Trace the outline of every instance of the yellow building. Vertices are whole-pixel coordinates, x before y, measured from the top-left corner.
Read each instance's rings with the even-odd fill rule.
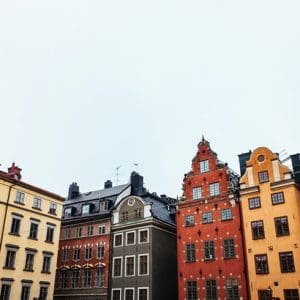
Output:
[[[49,299],[53,299],[53,295],[55,276],[57,255],[63,199],[62,197],[21,181],[20,169],[13,164],[11,168],[8,169],[8,173],[0,171],[0,282],[1,292],[0,299],[5,300],[9,299],[14,300],[18,299],[27,300],[37,299],[42,300]]]
[[[299,187],[296,183],[289,168],[280,162],[278,154],[271,152],[268,148],[260,147],[251,152],[239,155],[241,168],[240,191],[240,198],[242,210],[246,257],[249,286],[249,291],[251,299],[284,299],[288,300],[299,299],[300,275],[300,194]]]

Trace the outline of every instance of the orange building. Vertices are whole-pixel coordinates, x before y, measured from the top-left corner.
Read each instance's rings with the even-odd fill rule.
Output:
[[[274,299],[299,300],[300,273],[300,192],[299,187],[296,183],[291,170],[280,162],[278,154],[271,152],[268,148],[260,147],[251,152],[246,153],[239,155],[241,171],[242,176],[240,180],[240,197],[243,219],[243,229],[245,237],[245,245],[247,261],[247,267],[249,279],[249,288],[251,299]]]

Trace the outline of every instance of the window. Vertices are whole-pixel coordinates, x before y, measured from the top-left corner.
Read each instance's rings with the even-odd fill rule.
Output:
[[[135,257],[133,256],[129,256],[125,257],[125,276],[134,276],[135,271],[134,273]]]
[[[122,246],[123,244],[123,234],[115,234],[114,239],[114,245],[115,247]]]
[[[95,286],[98,287],[104,287],[104,268],[102,267],[96,269],[95,280]]]
[[[213,213],[211,212],[204,212],[206,213],[202,213],[202,223],[204,224],[208,223],[212,223],[213,221]]]
[[[204,244],[204,259],[207,260],[212,260],[216,257],[215,256],[214,241],[205,241]]]
[[[139,286],[138,291],[138,300],[148,300],[148,288],[140,288]]]
[[[223,221],[227,220],[231,220],[233,217],[232,213],[232,209],[230,208],[226,208],[228,209],[222,209],[221,212],[221,220]]]
[[[195,255],[196,257],[195,244],[186,244],[186,261],[189,262],[194,262],[196,260]]]
[[[53,243],[51,242],[53,242],[54,234],[54,227],[52,226],[47,226],[46,238],[45,242]]]
[[[88,236],[92,236],[93,234],[93,225],[89,225],[87,228],[87,234]]]
[[[40,198],[35,197],[33,201],[33,208],[37,209],[41,209],[41,205],[42,201]]]
[[[148,229],[144,229],[146,230],[139,230],[139,243],[144,243],[148,242]]]
[[[104,257],[104,252],[105,250],[104,245],[99,245],[97,248],[97,258],[99,259],[103,259]]]
[[[125,300],[134,300],[134,289],[131,289],[125,288]]]
[[[71,229],[70,228],[66,228],[65,230],[64,228],[64,238],[67,239],[71,237]]]
[[[65,209],[64,212],[64,217],[67,218],[72,216],[72,207],[69,207]]]
[[[238,283],[237,279],[233,278],[228,278],[226,281],[226,286],[227,300],[239,300],[239,290]]]
[[[11,287],[10,283],[3,282],[1,287],[1,291],[0,298],[2,300],[8,300],[10,299],[10,295]]]
[[[66,270],[62,270],[61,272],[60,270],[60,287],[63,288],[67,288],[68,279],[67,276],[68,278],[67,274],[68,275]]]
[[[83,272],[83,287],[90,287],[91,285],[91,270],[89,269],[84,269]]]
[[[276,236],[288,235],[290,234],[288,218],[286,217],[276,217],[278,218],[274,218],[274,219],[275,226]]]
[[[28,252],[26,253],[26,257],[24,271],[33,271],[34,259],[34,253],[32,252]]]
[[[224,258],[224,259],[228,259],[235,258],[235,246],[234,239],[224,239],[223,242]]]
[[[62,261],[65,262],[68,260],[68,249],[63,249],[62,254]]]
[[[21,296],[21,300],[29,300],[30,294],[30,286],[28,285],[22,285]]]
[[[112,289],[112,300],[120,300],[121,298],[121,290],[119,289]]]
[[[85,258],[84,256],[85,260],[88,260],[92,258],[92,247],[88,247],[86,248],[85,249]]]
[[[284,300],[299,300],[299,293],[298,289],[284,289]]]
[[[40,287],[39,300],[47,300],[48,291],[48,287],[44,286],[42,286]]]
[[[82,235],[82,227],[78,227],[76,230],[76,237],[81,237]]]
[[[261,183],[268,182],[269,180],[268,171],[261,171],[263,172],[259,172],[258,175],[259,179],[259,183]]]
[[[185,226],[187,227],[191,226],[194,226],[195,222],[194,217],[193,215],[188,215],[190,216],[186,216],[185,219]]]
[[[200,161],[200,173],[204,173],[209,171],[209,160],[203,160],[205,161]]]
[[[139,275],[148,275],[148,256],[147,254],[145,255],[139,255]]]
[[[118,277],[122,276],[122,258],[120,257],[116,258],[114,258],[113,261],[113,277]]]
[[[264,232],[264,225],[262,220],[257,220],[259,221],[255,221],[251,222],[251,224],[252,236],[253,240],[258,239],[263,239],[265,237]]]
[[[99,231],[98,231],[100,235],[105,234],[105,225],[99,225]]]
[[[214,300],[218,299],[217,296],[217,289],[216,280],[212,279],[208,280],[206,280],[206,299],[209,300]]]
[[[281,272],[284,273],[295,272],[295,268],[293,256],[293,252],[280,252],[279,254],[279,258],[280,262]]]
[[[56,203],[52,202],[50,202],[49,212],[50,214],[54,214],[55,216],[57,208],[57,207]]]
[[[51,257],[50,255],[44,255],[43,260],[42,273],[50,273]]]
[[[269,290],[258,290],[258,300],[271,300],[272,296],[272,292]]]
[[[8,248],[5,262],[5,268],[14,269],[15,263],[16,253],[16,249]]]
[[[217,182],[218,183],[213,183],[209,185],[210,195],[211,196],[215,196],[220,194],[219,183]]]
[[[256,197],[248,199],[249,209],[251,209],[260,208],[261,206],[261,204],[260,197]]]
[[[121,220],[123,221],[128,220],[128,211],[125,211],[121,213]]]
[[[134,214],[135,218],[140,218],[142,215],[143,209],[142,208],[138,208],[134,210]]]
[[[198,299],[197,292],[197,282],[195,281],[187,281],[186,294],[187,292],[187,300],[196,300]]]
[[[268,266],[268,261],[267,256],[266,254],[262,254],[260,255],[255,255],[254,258],[255,262],[256,274],[267,274],[269,273]]]
[[[196,187],[192,189],[192,194],[193,200],[201,199],[202,197],[202,188],[200,187]]]
[[[102,201],[101,203],[100,201],[99,208],[100,212],[108,210],[108,201]]]
[[[37,239],[38,233],[38,231],[39,223],[31,221],[30,225],[29,236],[30,239]]]
[[[22,217],[17,216],[13,215],[12,220],[10,234],[19,235],[20,230],[20,226]]]
[[[280,204],[285,202],[284,195],[284,193],[282,192],[278,192],[280,193],[275,193],[271,194],[272,204],[275,205]]]
[[[79,260],[80,260],[80,249],[79,248],[75,248],[73,254],[73,259],[74,261]]]
[[[77,288],[79,285],[79,270],[75,269],[77,270],[72,270],[71,275],[71,287],[73,288]]]
[[[90,213],[90,204],[86,204],[82,205],[82,215],[86,215]]]
[[[127,232],[126,235],[126,245],[131,245],[135,244],[135,232]]]
[[[24,204],[25,193],[18,191],[16,193],[16,198],[15,202],[22,204]]]

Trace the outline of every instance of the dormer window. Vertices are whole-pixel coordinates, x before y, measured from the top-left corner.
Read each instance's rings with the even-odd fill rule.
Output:
[[[72,215],[72,207],[69,207],[65,209],[64,214],[65,218],[71,217]]]
[[[209,160],[202,160],[204,161],[200,161],[200,173],[204,173],[209,171]]]
[[[108,210],[108,201],[103,201],[101,203],[100,201],[99,207],[99,211],[101,211],[99,212],[104,211]]]
[[[90,204],[84,204],[86,205],[82,205],[82,215],[86,215],[90,213]]]

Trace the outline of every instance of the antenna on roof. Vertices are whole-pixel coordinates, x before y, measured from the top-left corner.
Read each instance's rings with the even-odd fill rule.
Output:
[[[138,172],[139,167],[139,163],[133,163],[133,164],[136,168],[136,172]]]
[[[116,169],[116,185],[118,185],[119,181],[119,170],[121,166],[117,166]]]
[[[283,163],[289,160],[290,158],[290,157],[287,151],[285,150],[287,149],[283,149],[283,150],[279,152],[279,158],[281,162],[282,163]]]

